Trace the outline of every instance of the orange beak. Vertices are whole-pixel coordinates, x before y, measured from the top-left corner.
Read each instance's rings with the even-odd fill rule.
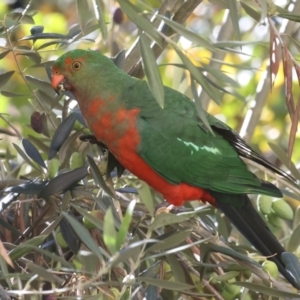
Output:
[[[51,79],[53,89],[58,93],[59,93],[59,91],[63,89],[63,86],[62,85],[65,78],[64,75],[60,74],[54,74],[52,77],[52,81]]]

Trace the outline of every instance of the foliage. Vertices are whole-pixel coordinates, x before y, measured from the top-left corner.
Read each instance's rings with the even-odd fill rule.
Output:
[[[167,206],[158,194],[126,171],[119,179],[123,170],[103,146],[94,143],[78,109],[69,94],[57,95],[50,84],[52,62],[65,51],[76,48],[91,48],[115,57],[115,63],[133,76],[143,78],[145,73],[151,89],[162,108],[164,99],[162,82],[188,95],[195,101],[200,117],[204,118],[203,109],[207,109],[240,132],[241,136],[266,155],[270,161],[284,168],[300,181],[300,174],[297,167],[300,158],[298,149],[300,141],[297,131],[300,104],[299,97],[300,68],[297,60],[299,49],[299,17],[296,13],[300,8],[299,1],[291,3],[287,1],[278,6],[271,1],[228,1],[216,0],[211,3],[198,0],[180,1],[76,0],[70,1],[30,1],[26,7],[15,10],[7,4],[0,4],[0,73],[1,191],[0,294],[3,299],[142,299],[144,295],[148,299],[257,299],[259,293],[265,300],[268,296],[283,297],[297,297],[295,290],[281,279],[270,278],[275,274],[260,266],[267,259],[262,257],[240,236],[219,211],[195,201],[179,208]],[[259,197],[258,209],[274,233],[289,250],[299,256],[300,188],[267,172],[258,165],[248,165],[261,176],[276,182],[283,192],[285,203],[266,197]]]

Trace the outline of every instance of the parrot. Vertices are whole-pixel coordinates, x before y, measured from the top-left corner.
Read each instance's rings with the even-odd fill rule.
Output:
[[[132,77],[116,66],[111,59],[98,51],[91,50],[75,49],[60,56],[52,65],[52,86],[56,92],[69,91],[74,97],[88,126],[97,140],[105,145],[122,166],[158,192],[172,205],[181,206],[187,201],[198,200],[209,203],[223,212],[231,222],[258,251],[276,264],[280,272],[295,288],[300,289],[300,284],[286,267],[281,256],[286,251],[269,229],[265,222],[253,206],[248,194],[260,194],[278,198],[283,197],[282,192],[272,183],[260,179],[249,170],[243,158],[251,160],[292,181],[292,177],[266,160],[249,146],[243,140],[236,132],[220,120],[206,112],[206,118],[210,126],[210,131],[200,117],[193,101],[183,94],[164,85],[164,108],[160,106],[151,92],[147,81]]]

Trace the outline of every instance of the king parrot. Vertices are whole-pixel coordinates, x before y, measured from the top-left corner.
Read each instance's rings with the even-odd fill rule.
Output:
[[[199,200],[206,201],[219,208],[258,251],[276,263],[281,274],[296,288],[300,290],[300,285],[286,268],[281,256],[285,251],[252,205],[247,194],[261,194],[276,197],[282,197],[281,191],[271,183],[261,180],[252,173],[240,157],[246,157],[285,177],[289,177],[288,175],[268,162],[245,143],[240,136],[224,123],[207,113],[206,117],[213,131],[209,131],[200,118],[194,104],[188,97],[168,87],[164,87],[165,101],[163,110],[159,105],[149,89],[147,82],[130,76],[117,67],[112,60],[97,51],[76,49],[68,52],[56,60],[52,68],[52,85],[55,90],[68,90],[73,94],[88,125],[98,141],[103,142],[120,163],[127,169],[162,194],[169,203],[179,206],[190,200]]]

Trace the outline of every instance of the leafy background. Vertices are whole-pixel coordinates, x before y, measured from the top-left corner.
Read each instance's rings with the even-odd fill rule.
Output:
[[[249,1],[151,0],[145,1],[111,0],[19,1],[0,2],[0,67],[1,199],[0,289],[1,299],[162,299],[259,299],[297,297],[294,289],[283,281],[274,270],[260,267],[265,261],[229,223],[220,212],[199,202],[191,202],[180,208],[166,206],[158,194],[126,171],[118,178],[123,171],[102,146],[81,140],[79,136],[90,134],[76,107],[76,103],[67,95],[56,95],[50,83],[52,61],[69,49],[88,48],[99,50],[109,56],[116,56],[115,63],[133,76],[143,78],[145,74],[158,102],[163,106],[162,82],[194,98],[201,117],[203,109],[215,115],[239,132],[243,138],[275,164],[283,168],[299,181],[300,177],[297,165],[300,159],[298,126],[299,108],[299,19],[300,1]],[[299,256],[299,234],[300,228],[299,187],[268,173],[257,165],[249,164],[250,168],[260,176],[276,183],[284,192],[284,200],[253,196],[253,201],[274,233],[287,249]]]

